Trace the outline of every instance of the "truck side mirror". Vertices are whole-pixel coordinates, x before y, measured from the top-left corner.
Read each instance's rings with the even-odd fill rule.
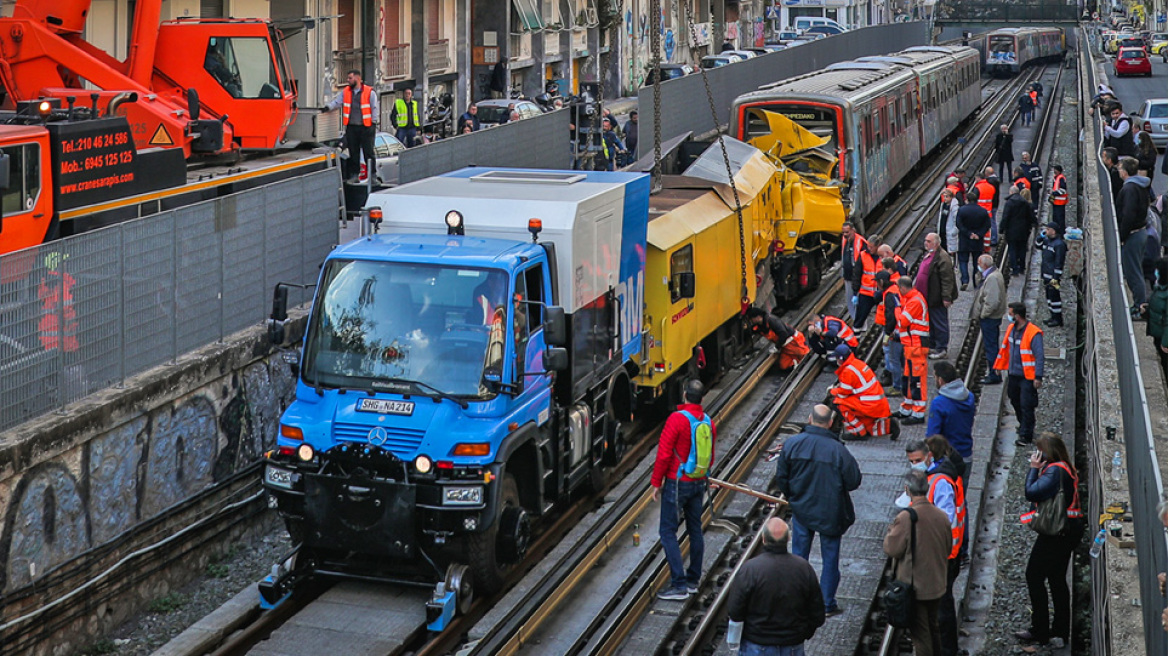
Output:
[[[695,298],[696,278],[694,272],[683,272],[677,274],[677,280],[678,294],[679,298]]]
[[[547,345],[553,347],[565,347],[568,343],[568,337],[565,311],[562,307],[554,306],[548,306],[546,309],[544,323],[544,340]]]
[[[549,371],[560,372],[568,370],[569,362],[567,350],[563,348],[547,348],[544,353],[543,360],[545,369]]]

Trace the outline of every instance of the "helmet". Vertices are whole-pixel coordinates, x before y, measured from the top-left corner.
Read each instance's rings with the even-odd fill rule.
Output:
[[[845,361],[852,353],[851,348],[846,344],[838,344],[832,351],[827,354],[827,358],[830,362],[837,363]]]

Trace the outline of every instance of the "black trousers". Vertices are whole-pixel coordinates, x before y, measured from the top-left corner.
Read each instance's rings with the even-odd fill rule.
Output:
[[[1062,321],[1062,299],[1060,289],[1055,288],[1050,281],[1044,282],[1045,291],[1045,295],[1052,320]]]
[[[1066,213],[1066,205],[1053,205],[1052,203],[1050,217],[1052,222],[1056,223],[1059,227],[1060,234],[1065,231],[1066,225],[1066,221],[1065,217]]]
[[[1041,643],[1053,637],[1069,638],[1071,613],[1070,594],[1066,578],[1068,565],[1074,548],[1079,540],[1078,534],[1053,536],[1038,535],[1029,557],[1025,575],[1032,608],[1031,635]],[[1053,600],[1054,612],[1052,624],[1048,605]]]
[[[955,581],[960,572],[960,557],[947,560],[947,580],[946,591],[940,600],[937,613],[937,623],[939,631],[940,653],[944,656],[957,656],[959,647],[958,642],[958,624],[953,589]]]
[[[1010,258],[1010,272],[1013,274],[1020,274],[1025,272],[1025,267],[1029,253],[1029,246],[1031,241],[1028,233],[1025,238],[1015,241],[1012,240],[1008,241]]]
[[[916,604],[916,615],[909,631],[913,646],[914,656],[934,656],[940,654],[940,646],[938,622],[938,607],[941,600],[937,599],[924,601],[917,599]]]
[[[1018,438],[1028,442],[1033,440],[1035,424],[1035,413],[1038,402],[1038,391],[1035,387],[1034,382],[1022,376],[1009,374],[1007,384],[1007,394],[1019,423],[1017,432]]]
[[[865,323],[871,311],[876,305],[876,299],[872,296],[868,296],[864,294],[858,294],[857,299],[854,326],[858,328],[862,327]]]
[[[347,125],[343,137],[343,143],[348,153],[344,173],[346,179],[358,176],[361,162],[375,159],[374,148],[375,126]]]

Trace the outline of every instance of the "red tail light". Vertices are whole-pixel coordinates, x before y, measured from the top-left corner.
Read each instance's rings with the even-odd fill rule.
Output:
[[[806,288],[809,284],[809,273],[808,268],[806,264],[800,266],[799,273],[799,283],[801,288]]]
[[[1143,125],[1143,131],[1148,132],[1150,133],[1152,129],[1150,122],[1146,121],[1145,121]]]
[[[365,180],[367,176],[367,165],[364,161],[360,164],[360,168],[359,179],[361,180]]]

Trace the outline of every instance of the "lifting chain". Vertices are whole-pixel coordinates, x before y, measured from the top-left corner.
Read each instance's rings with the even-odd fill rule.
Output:
[[[652,23],[650,29],[651,60],[653,81],[653,123],[654,161],[651,176],[653,189],[661,188],[661,165],[662,157],[661,134],[661,36],[660,32],[662,19],[661,0],[650,0],[650,14]]]
[[[692,14],[687,6],[685,14],[690,37],[689,42],[690,53],[695,57],[695,64],[701,75],[715,130],[718,134],[718,140],[734,202],[734,208],[736,213],[740,252],[741,310],[743,314],[751,303],[749,296],[747,264],[747,246],[745,236],[744,217],[740,200],[728,154],[706,70],[700,66],[700,60],[697,56],[697,33]],[[674,0],[674,8],[677,9],[677,0]]]

